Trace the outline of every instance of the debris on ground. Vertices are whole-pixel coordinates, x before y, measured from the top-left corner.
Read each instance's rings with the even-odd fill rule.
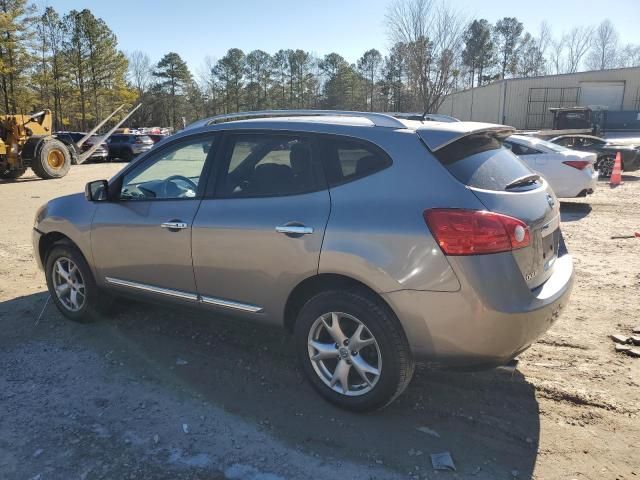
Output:
[[[188,361],[181,358],[177,358],[176,363],[176,365],[181,366],[187,365],[188,363]]]
[[[615,343],[626,344],[630,341],[630,337],[625,335],[619,334],[615,334],[610,336]]]
[[[632,336],[631,337],[631,342],[635,345],[640,345],[640,336],[636,335]]]
[[[189,434],[190,433],[190,429],[188,424],[184,423],[182,426],[182,429],[185,434]]]
[[[632,331],[635,334],[640,334],[640,326],[637,326],[633,328]]]
[[[416,429],[421,432],[433,436],[437,438],[440,438],[440,435],[434,430],[428,427],[424,426],[420,427],[417,427]]]
[[[431,454],[431,460],[434,471],[435,470],[456,471],[455,464],[454,466],[453,460],[449,452],[442,452],[444,453]]]
[[[638,358],[640,358],[640,349],[636,348],[629,349],[631,350],[626,351],[627,355]]]
[[[625,344],[616,344],[615,347],[616,352],[627,352],[633,348],[631,345]]]

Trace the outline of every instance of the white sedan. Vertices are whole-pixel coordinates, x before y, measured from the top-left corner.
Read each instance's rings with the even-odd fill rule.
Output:
[[[545,178],[549,183],[557,196],[563,198],[581,197],[593,193],[597,183],[598,173],[594,168],[597,154],[572,150],[538,138],[520,135],[512,135],[505,140],[504,145],[524,161],[527,165]]]

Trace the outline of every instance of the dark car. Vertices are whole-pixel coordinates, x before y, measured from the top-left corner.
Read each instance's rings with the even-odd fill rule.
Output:
[[[94,135],[85,142],[79,150],[77,147],[76,143],[86,136],[86,133],[80,132],[55,132],[54,136],[68,146],[70,152],[72,157],[72,163],[77,164],[77,158],[83,153],[90,149],[100,137],[98,135]],[[108,148],[106,142],[102,142],[98,148],[92,153],[88,160],[95,161],[106,161],[108,157]]]
[[[595,169],[599,171],[600,176],[606,177],[610,176],[613,169],[616,153],[621,152],[622,168],[625,171],[635,171],[640,169],[640,147],[626,144],[618,144],[613,140],[608,140],[595,136],[574,134],[572,135],[562,135],[551,139],[550,141],[557,144],[571,149],[596,153],[598,157],[595,164]]]
[[[126,161],[130,161],[136,156],[149,150],[153,147],[154,142],[148,135],[134,134],[114,134],[108,139],[109,159],[121,159]]]

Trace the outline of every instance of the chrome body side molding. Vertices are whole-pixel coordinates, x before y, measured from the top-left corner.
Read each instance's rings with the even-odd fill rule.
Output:
[[[110,277],[105,277],[106,282],[112,285],[120,286],[148,292],[189,300],[196,301],[198,300],[198,295],[196,294],[159,287]]]
[[[250,305],[227,300],[220,299],[211,297],[201,297],[201,302],[205,304],[219,306],[240,311],[251,313],[258,313],[262,312],[263,308],[258,306]]]
[[[105,277],[105,281],[109,284],[116,286],[125,287],[147,292],[198,302],[203,304],[217,306],[239,311],[250,313],[259,313],[263,311],[262,307],[211,297],[202,297],[194,293],[185,292],[124,280],[111,277]]]

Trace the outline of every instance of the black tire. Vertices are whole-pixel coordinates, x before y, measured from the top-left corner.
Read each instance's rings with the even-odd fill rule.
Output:
[[[43,179],[52,179],[64,177],[69,171],[71,164],[71,156],[67,146],[58,140],[54,139],[47,139],[44,143],[31,163],[31,167],[36,175]]]
[[[109,306],[111,298],[105,293],[99,290],[95,282],[90,268],[80,251],[74,246],[68,243],[58,243],[48,252],[45,262],[45,272],[48,290],[54,303],[58,309],[64,316],[73,321],[83,323],[87,323],[99,319]],[[54,280],[56,264],[58,260],[65,263],[64,259],[69,259],[77,268],[79,272],[81,280],[84,286],[84,296],[82,306],[77,311],[72,311],[58,296],[55,291]]]
[[[405,334],[399,322],[391,310],[379,299],[367,292],[355,291],[327,291],[314,295],[302,308],[295,323],[295,338],[297,354],[302,367],[308,379],[319,394],[328,401],[344,409],[359,412],[364,412],[379,409],[388,405],[404,391],[413,376],[415,365]],[[309,352],[308,342],[310,333],[319,318],[331,312],[339,312],[353,317],[365,326],[376,341],[382,363],[377,380],[369,391],[356,396],[348,396],[327,385],[314,368]],[[351,366],[351,360],[345,360]]]
[[[133,150],[127,149],[123,152],[122,156],[122,160],[129,162],[134,159],[135,156],[132,151]]]
[[[19,178],[19,177],[23,176],[26,171],[27,170],[23,168],[21,169],[11,170],[7,170],[0,172],[0,178],[2,179],[6,179],[10,180]]]

